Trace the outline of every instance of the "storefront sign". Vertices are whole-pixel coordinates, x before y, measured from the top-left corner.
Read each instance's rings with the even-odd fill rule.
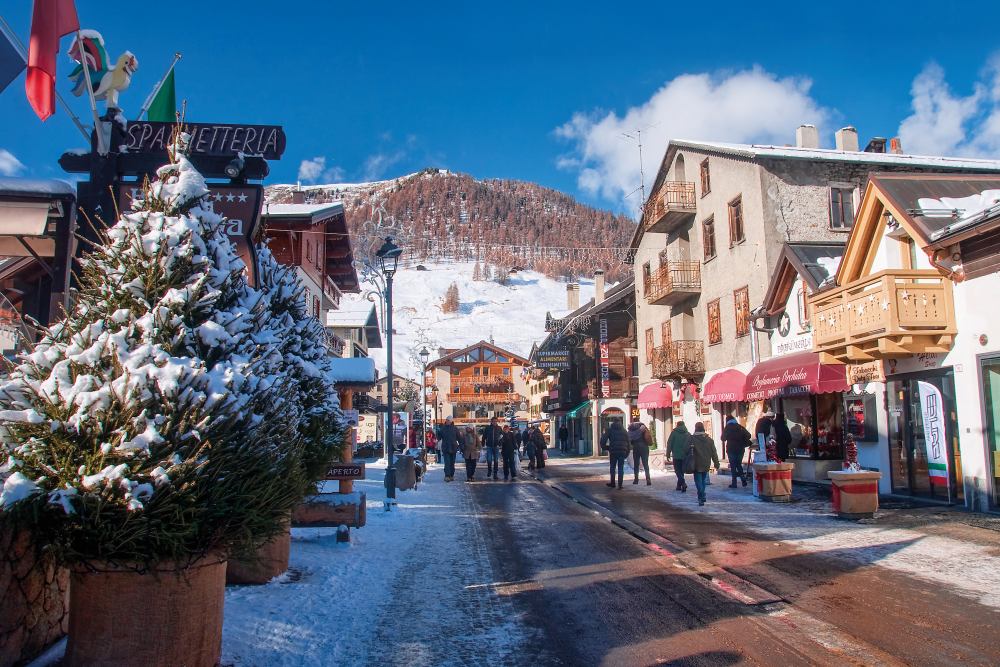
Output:
[[[215,184],[207,184],[209,194],[202,203],[202,207],[226,218],[223,226],[223,230],[235,247],[238,254],[248,269],[251,280],[255,285],[255,260],[252,250],[261,208],[262,187],[258,185],[249,185],[235,186]],[[142,190],[138,183],[120,183],[117,197],[119,209],[124,212],[131,210],[133,200],[142,197]]]
[[[948,472],[947,443],[944,422],[944,405],[941,390],[933,384],[923,381],[917,381],[918,386],[927,458],[928,473],[932,484],[948,487]]]
[[[640,409],[633,405],[630,409],[630,423],[632,423],[640,421],[641,417]]]
[[[359,414],[358,410],[350,409],[346,409],[342,411],[345,425],[346,424],[349,426],[357,426],[359,418]]]
[[[284,152],[286,140],[284,132],[281,126],[233,124],[207,124],[185,123],[185,129],[191,137],[189,145],[192,154],[214,156],[235,156],[241,153],[247,156],[260,156],[267,160],[278,160]],[[126,133],[126,149],[132,153],[162,153],[166,156],[175,122],[129,121]]]
[[[946,355],[942,353],[919,353],[909,357],[905,357],[897,359],[889,359],[885,361],[885,371],[886,375],[895,375],[932,369],[941,368]]]
[[[379,416],[370,414],[358,414],[357,441],[362,443],[378,441],[377,432],[377,425]]]
[[[881,360],[857,364],[847,364],[847,382],[849,385],[860,384],[866,384],[872,382],[885,382],[885,377],[884,366]]]
[[[600,350],[601,390],[601,395],[606,398],[610,397],[610,354],[608,338],[608,326],[606,318],[600,318],[599,323]]]
[[[553,350],[538,351],[535,355],[535,364],[537,368],[549,370],[570,370],[570,353],[568,349],[551,349]]]
[[[365,462],[338,463],[329,464],[324,479],[331,480],[342,480],[365,479]]]

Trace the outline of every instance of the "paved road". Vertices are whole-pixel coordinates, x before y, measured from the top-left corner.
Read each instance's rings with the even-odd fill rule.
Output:
[[[652,496],[609,489],[585,467],[563,464],[546,467],[547,484],[522,477],[517,483],[477,482],[469,487],[489,547],[497,595],[510,600],[517,612],[544,637],[546,664],[578,665],[879,664],[1000,664],[1000,616],[992,609],[871,564],[849,565],[835,553],[805,553],[785,544],[761,539],[731,524],[673,508]],[[525,652],[538,660],[537,646]]]

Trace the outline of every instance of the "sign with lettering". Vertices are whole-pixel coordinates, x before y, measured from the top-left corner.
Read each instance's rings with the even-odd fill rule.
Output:
[[[570,353],[568,349],[551,349],[553,350],[538,351],[535,355],[535,364],[538,368],[550,370],[570,370]]]
[[[337,463],[333,463],[328,466],[325,476],[326,480],[340,480],[365,479],[365,462],[361,462]]]
[[[185,129],[191,137],[190,150],[193,155],[226,156],[258,156],[268,160],[278,160],[284,152],[286,141],[283,129],[279,126],[265,125],[194,123],[185,123]],[[125,148],[132,153],[161,153],[166,155],[175,122],[138,121],[128,121]]]
[[[923,381],[917,381],[926,451],[928,473],[930,483],[947,487],[949,483],[947,444],[944,420],[945,416],[942,392],[936,385]]]
[[[885,377],[884,366],[882,360],[877,360],[869,362],[854,364],[847,364],[847,382],[849,385],[860,384],[866,384],[872,382],[885,382]]]
[[[263,189],[258,185],[248,185],[208,184],[209,193],[201,207],[219,214],[226,218],[223,230],[234,245],[238,254],[246,266],[252,283],[256,286],[255,273],[255,258],[252,250],[260,213]],[[133,200],[142,196],[141,186],[137,183],[119,183],[118,200],[119,210],[125,212],[131,210]]]
[[[606,318],[600,318],[599,323],[600,351],[601,391],[601,397],[610,398],[610,353],[608,337],[608,324]]]

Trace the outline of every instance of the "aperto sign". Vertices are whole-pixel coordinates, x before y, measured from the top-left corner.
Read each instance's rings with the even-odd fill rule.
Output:
[[[286,140],[284,132],[280,126],[264,125],[186,123],[185,128],[191,137],[190,150],[193,155],[222,156],[235,156],[241,153],[247,156],[260,156],[267,160],[278,160],[284,152]],[[147,121],[129,121],[126,131],[126,152],[137,153],[166,153],[175,123]]]

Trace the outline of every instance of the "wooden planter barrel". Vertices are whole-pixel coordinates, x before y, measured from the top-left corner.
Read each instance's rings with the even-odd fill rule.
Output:
[[[881,473],[876,472],[828,471],[828,476],[832,482],[832,499],[833,509],[840,518],[851,519],[872,518],[878,507],[878,483],[881,478]]]
[[[286,523],[282,532],[260,547],[256,551],[252,556],[244,558],[229,558],[226,576],[226,584],[265,584],[286,571],[289,564],[291,533],[290,535],[290,519]]]
[[[791,463],[754,463],[752,466],[756,495],[763,500],[771,502],[787,502],[791,500],[792,486],[792,471],[795,465]]]
[[[220,661],[226,569],[226,561],[217,556],[204,558],[178,572],[168,562],[144,574],[110,564],[93,563],[96,572],[79,566],[71,572],[69,634],[64,664],[69,667],[88,667],[100,665],[143,665],[149,667],[213,667]]]

